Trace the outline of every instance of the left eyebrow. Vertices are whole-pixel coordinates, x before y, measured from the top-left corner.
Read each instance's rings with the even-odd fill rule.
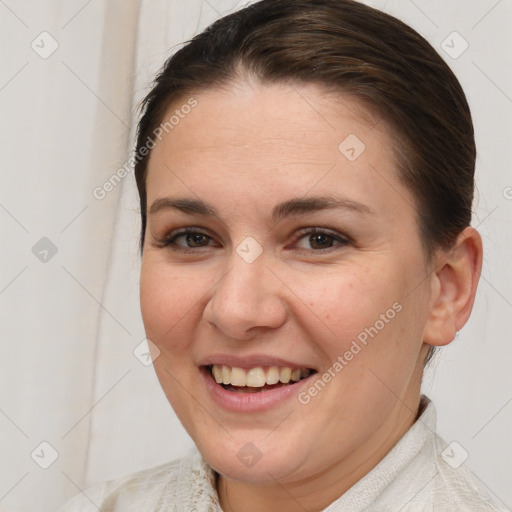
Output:
[[[273,209],[271,217],[273,223],[277,223],[287,217],[295,215],[301,215],[318,211],[330,209],[342,209],[351,211],[362,214],[375,214],[375,211],[366,205],[346,198],[333,196],[321,196],[317,197],[295,198],[279,204]]]

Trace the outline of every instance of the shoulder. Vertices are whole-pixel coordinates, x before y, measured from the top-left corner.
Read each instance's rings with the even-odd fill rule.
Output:
[[[149,502],[161,495],[163,492],[172,493],[175,486],[182,461],[178,460],[131,474],[124,477],[98,484],[76,495],[61,508],[59,512],[95,512],[99,509],[106,512],[137,510],[138,506],[142,510],[152,510]]]
[[[210,504],[215,499],[213,495],[214,491],[212,484],[213,472],[204,462],[198,452],[195,450],[186,457],[94,486],[76,495],[61,508],[58,512],[96,512],[100,510],[104,512],[126,512],[143,510],[149,512],[159,510],[174,510],[177,504],[183,506],[189,501],[191,508],[207,500]]]
[[[485,511],[492,512],[505,510],[493,500],[482,482],[464,463],[467,457],[467,453],[461,445],[455,442],[448,444],[436,434],[433,438],[435,458],[435,476],[432,483],[432,491],[433,501],[437,506],[436,510],[452,510],[455,506],[457,510],[471,512],[480,512]]]
[[[402,512],[451,512],[455,510],[463,512],[493,512],[507,510],[499,507],[491,497],[481,480],[464,464],[467,458],[467,453],[461,445],[455,442],[448,444],[436,433],[436,413],[432,403],[425,398],[423,412],[416,422],[372,473],[376,474],[379,480],[386,483],[385,488],[372,505],[372,512],[391,512],[397,509],[398,502]]]

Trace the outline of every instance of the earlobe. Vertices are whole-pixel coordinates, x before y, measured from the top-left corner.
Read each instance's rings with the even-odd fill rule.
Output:
[[[433,346],[444,346],[454,340],[457,333],[467,322],[474,304],[477,286],[481,271],[483,252],[481,237],[473,227],[467,227],[459,235],[455,244],[450,250],[441,252],[437,258],[437,269],[432,277],[433,283],[430,311],[424,334],[424,342]]]

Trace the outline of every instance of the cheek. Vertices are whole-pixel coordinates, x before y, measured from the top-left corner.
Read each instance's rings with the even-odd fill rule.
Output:
[[[147,258],[142,265],[140,283],[140,299],[142,315],[147,337],[163,351],[172,347],[174,354],[178,354],[181,348],[186,349],[188,336],[179,335],[188,329],[191,321],[197,313],[201,297],[204,293],[204,280],[200,279],[197,273],[187,272],[179,268],[172,268],[168,265]]]
[[[376,266],[368,267],[350,266],[328,273],[320,267],[315,273],[308,273],[301,278],[293,275],[294,290],[307,308],[310,314],[301,315],[301,320],[309,325],[309,329],[317,333],[320,326],[322,334],[329,333],[329,337],[344,342],[357,336],[364,328],[374,324],[379,319],[379,315],[392,307],[398,296],[393,283],[397,281],[389,277],[384,280],[385,273],[376,270]]]
[[[325,270],[319,269],[316,276],[310,273],[299,281],[295,275],[297,295],[305,307],[301,315],[297,310],[294,316],[332,365],[342,357],[339,369],[343,368],[344,378],[336,381],[344,386],[360,385],[363,375],[372,382],[375,377],[368,371],[369,367],[379,374],[395,373],[391,380],[405,378],[415,366],[422,339],[421,335],[425,320],[422,310],[424,302],[420,291],[411,294],[407,276],[400,269],[401,265],[380,265],[374,260],[372,265],[363,266],[351,265],[325,276]]]

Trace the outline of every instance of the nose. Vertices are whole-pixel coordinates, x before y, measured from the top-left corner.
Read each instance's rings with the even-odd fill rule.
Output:
[[[204,310],[203,317],[211,325],[215,326],[224,336],[238,340],[249,340],[270,330],[278,328],[285,323],[287,314],[285,303],[282,296],[282,284],[269,269],[263,257],[249,264],[245,261],[235,252],[230,260],[229,269],[215,287],[211,297]]]

